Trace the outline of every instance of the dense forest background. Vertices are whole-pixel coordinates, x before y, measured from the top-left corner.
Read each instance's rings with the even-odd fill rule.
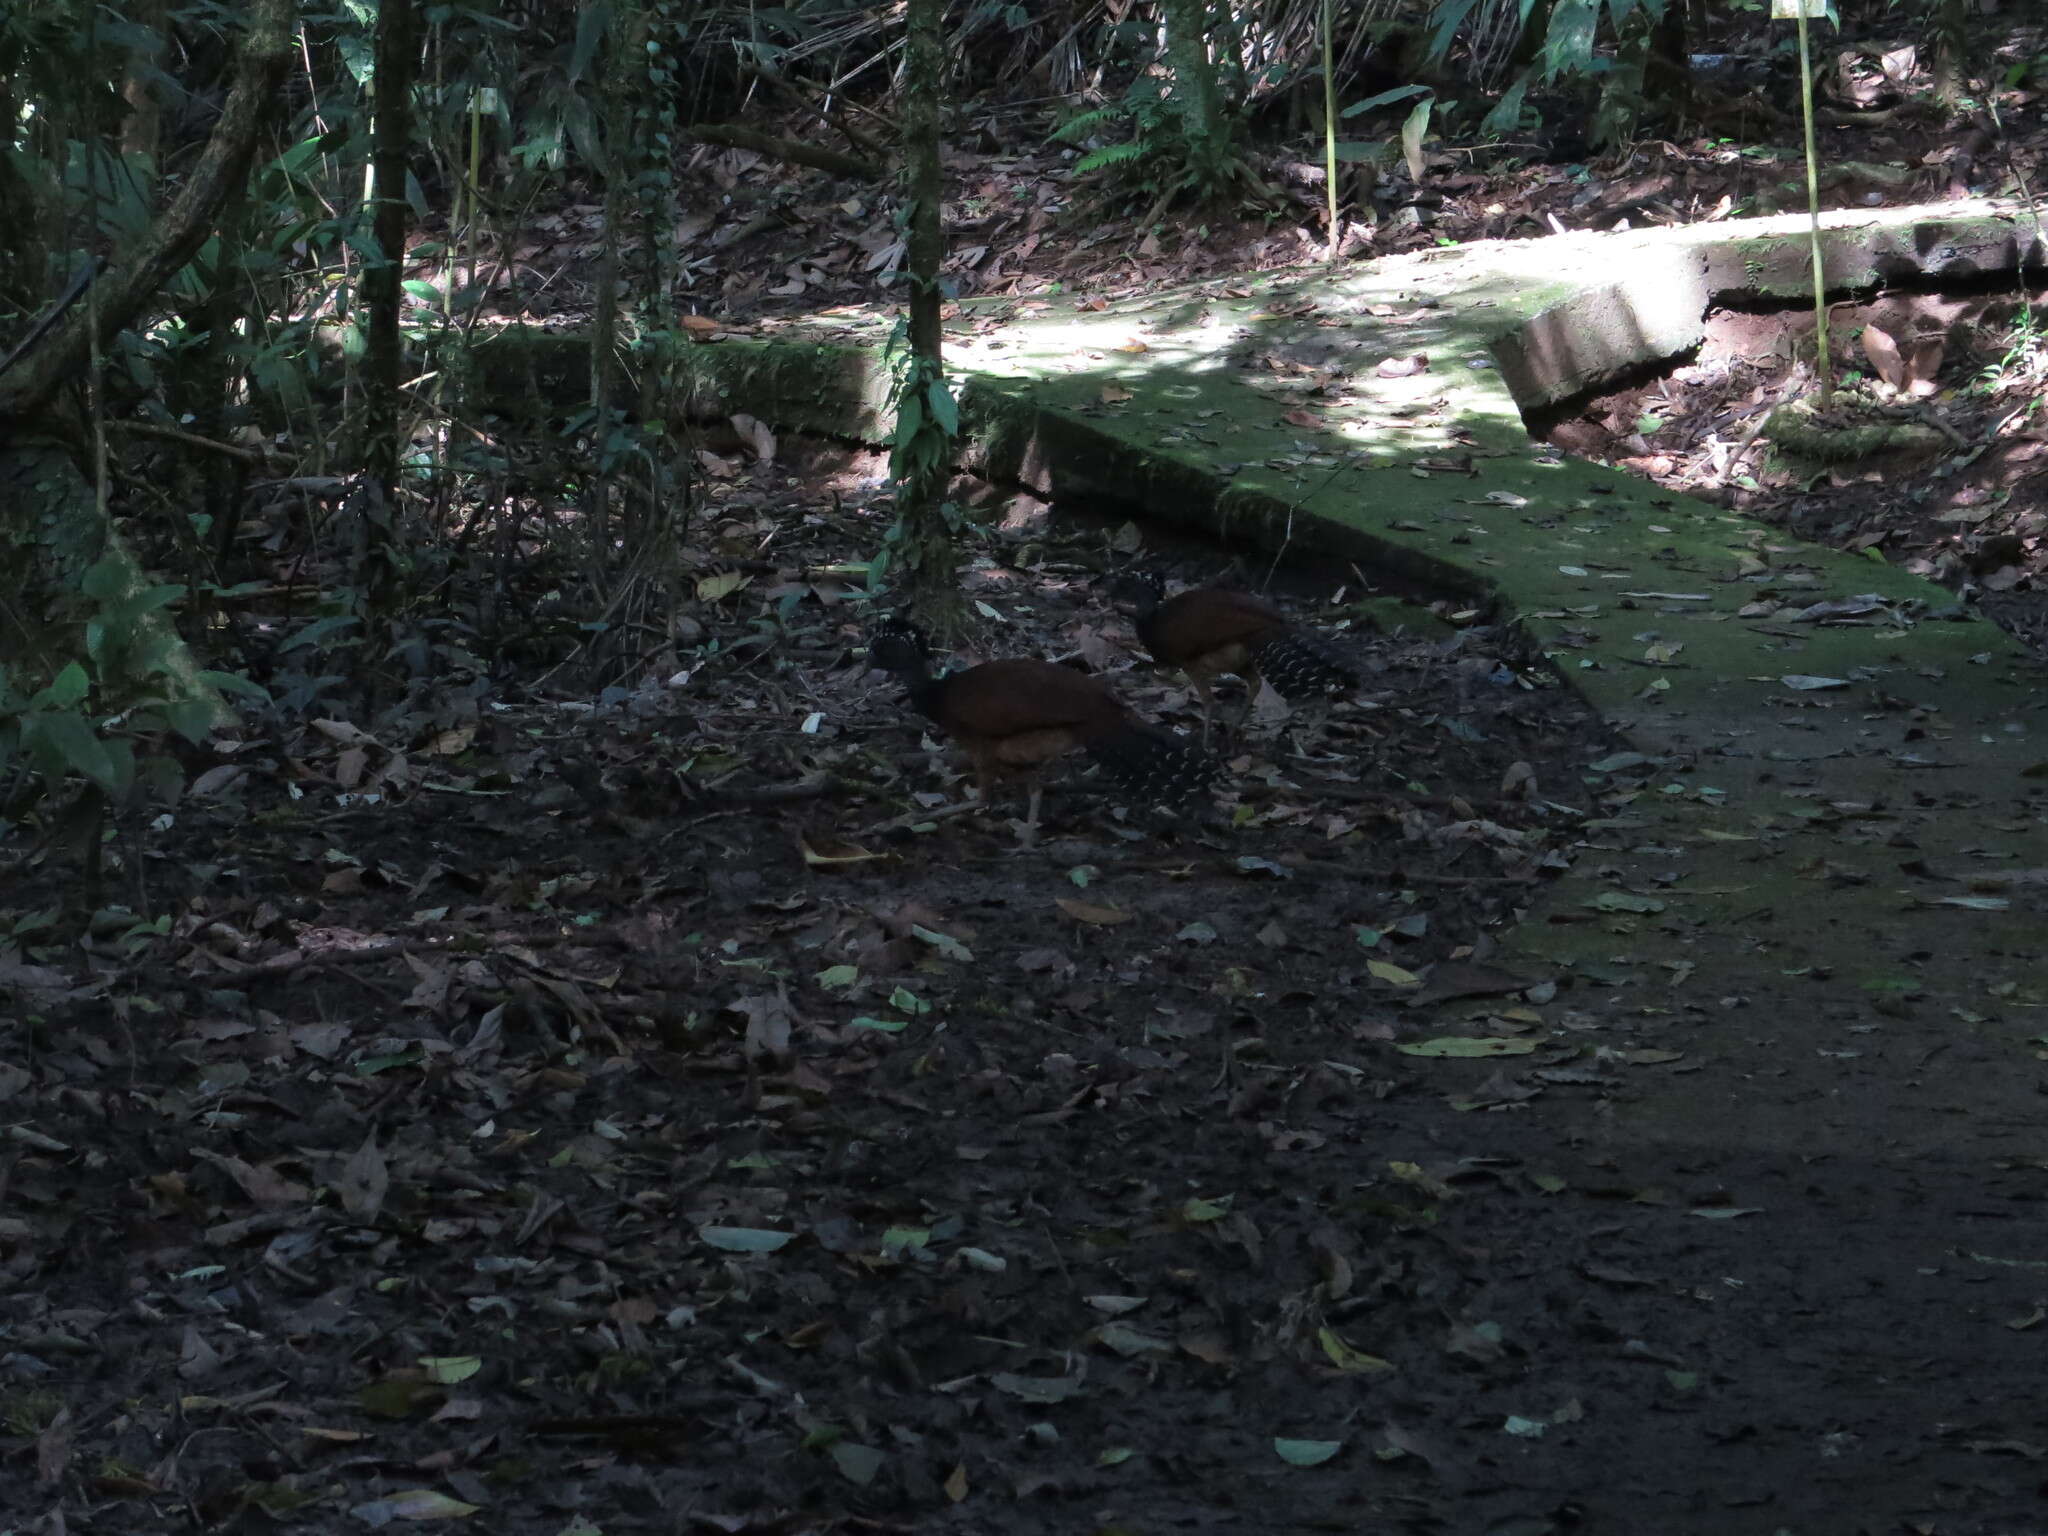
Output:
[[[552,655],[594,680],[629,680],[648,659],[637,620],[663,623],[706,571],[688,533],[706,424],[670,419],[662,349],[709,327],[858,303],[1029,293],[1383,254],[1434,242],[1738,216],[1803,207],[1795,32],[1756,4],[1509,0],[1353,5],[451,6],[349,4],[318,12],[271,0],[246,6],[17,6],[0,23],[7,142],[0,146],[0,332],[9,346],[0,404],[26,481],[9,536],[21,552],[3,738],[51,772],[129,791],[128,738],[78,728],[148,703],[132,735],[211,719],[200,667],[246,679],[290,711],[340,690],[386,696],[481,657]],[[1843,208],[2021,188],[2045,62],[2037,23],[1981,0],[1849,5],[1818,27],[1813,82],[1822,127],[1821,202]],[[896,465],[912,513],[936,496],[944,442]],[[508,327],[552,333],[553,348],[484,364],[475,343]],[[906,38],[939,40],[937,83],[906,89]],[[87,621],[110,638],[96,657],[79,649]],[[912,245],[917,208],[934,215],[922,251]],[[929,164],[930,191],[902,179]]]

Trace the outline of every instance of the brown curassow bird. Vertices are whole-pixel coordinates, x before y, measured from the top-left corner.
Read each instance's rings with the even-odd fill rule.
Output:
[[[1213,710],[1212,678],[1225,674],[1236,674],[1246,685],[1245,701],[1234,731],[1248,719],[1262,678],[1292,703],[1355,685],[1361,676],[1357,662],[1324,635],[1290,620],[1280,609],[1251,593],[1207,587],[1192,588],[1167,598],[1162,574],[1150,568],[1134,568],[1116,575],[1107,588],[1113,604],[1133,617],[1139,638],[1157,663],[1184,670],[1199,694],[1203,709],[1203,743],[1208,741]]]
[[[929,643],[918,626],[894,617],[878,627],[870,639],[870,664],[890,673],[905,687],[910,703],[955,741],[973,768],[981,805],[988,806],[996,778],[1008,774],[1029,778],[1025,842],[1035,840],[1042,790],[1037,774],[1047,763],[1074,750],[1084,753],[1134,796],[1150,802],[1180,803],[1211,786],[1221,764],[1190,739],[1134,716],[1102,681],[1065,666],[1031,658],[1004,658],[943,674],[933,673]]]

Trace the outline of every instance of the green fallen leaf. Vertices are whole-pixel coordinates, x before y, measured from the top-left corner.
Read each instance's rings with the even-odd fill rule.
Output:
[[[1789,674],[1780,677],[1779,682],[1789,688],[1799,691],[1831,690],[1850,686],[1848,680],[1820,676],[1797,674]]]
[[[418,1522],[466,1518],[477,1512],[480,1506],[465,1503],[430,1489],[408,1489],[351,1507],[350,1513],[372,1527],[379,1527],[395,1520]]]
[[[1383,960],[1368,960],[1368,972],[1377,979],[1389,985],[1400,987],[1420,986],[1420,977],[1405,968]]]
[[[1600,911],[1614,911],[1650,914],[1662,912],[1666,904],[1656,899],[1618,891],[1603,891],[1586,904]]]
[[[1103,1346],[1127,1358],[1137,1358],[1149,1355],[1164,1357],[1174,1353],[1175,1345],[1169,1340],[1147,1333],[1121,1322],[1108,1322],[1095,1331],[1095,1337]]]
[[[1536,1050],[1536,1041],[1526,1039],[1484,1037],[1441,1037],[1426,1041],[1400,1044],[1395,1047],[1400,1053],[1421,1057],[1452,1058],[1477,1058],[1529,1054]]]
[[[945,958],[961,963],[972,963],[974,958],[970,949],[952,937],[921,926],[913,925],[910,931],[912,936],[936,950]]]
[[[1343,1446],[1343,1441],[1330,1441],[1282,1438],[1276,1437],[1272,1442],[1275,1453],[1282,1461],[1297,1467],[1312,1467],[1324,1464],[1336,1456]]]
[[[1328,1327],[1318,1329],[1318,1341],[1329,1359],[1341,1371],[1363,1374],[1379,1374],[1392,1371],[1394,1367],[1389,1360],[1359,1351],[1342,1338],[1336,1331]]]
[[[930,1229],[898,1226],[886,1229],[881,1239],[881,1252],[889,1257],[900,1257],[925,1250],[931,1239]]]
[[[1082,1391],[1082,1383],[1075,1378],[1036,1378],[1007,1373],[994,1373],[989,1378],[992,1385],[1014,1397],[1029,1402],[1050,1404],[1064,1401]]]
[[[718,602],[747,586],[754,579],[749,575],[737,572],[727,572],[699,579],[696,590],[697,597],[703,602]]]
[[[354,1070],[358,1076],[371,1076],[396,1068],[416,1065],[424,1060],[424,1050],[417,1047],[409,1047],[398,1052],[383,1055],[364,1057],[355,1063]]]
[[[778,1250],[794,1239],[793,1233],[764,1229],[708,1225],[699,1228],[698,1236],[709,1245],[725,1251],[751,1253],[770,1253]]]
[[[872,1483],[885,1460],[882,1452],[855,1442],[841,1440],[832,1445],[828,1453],[842,1475],[855,1484],[864,1487]]]

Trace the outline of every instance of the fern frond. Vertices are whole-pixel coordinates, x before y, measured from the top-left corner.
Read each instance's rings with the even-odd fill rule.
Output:
[[[1122,121],[1129,115],[1129,109],[1121,104],[1112,104],[1103,107],[1086,110],[1067,120],[1052,132],[1050,138],[1056,142],[1072,142],[1085,136],[1094,129]]]
[[[1130,165],[1150,157],[1154,151],[1154,146],[1146,142],[1133,141],[1104,147],[1090,152],[1075,163],[1076,174],[1085,174],[1105,167]]]

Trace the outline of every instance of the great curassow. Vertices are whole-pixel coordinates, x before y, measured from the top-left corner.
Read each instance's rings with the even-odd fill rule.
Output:
[[[1150,802],[1180,803],[1210,787],[1221,764],[1193,741],[1134,716],[1102,681],[1065,666],[1030,658],[1003,658],[942,675],[932,672],[929,642],[919,627],[897,617],[880,624],[870,639],[870,664],[891,673],[905,688],[910,703],[954,740],[972,765],[981,805],[988,806],[996,778],[1005,774],[1027,776],[1029,784],[1024,842],[1035,841],[1042,791],[1037,773],[1055,758],[1078,749],[1134,796]]]
[[[1276,606],[1250,593],[1205,587],[1192,588],[1166,598],[1164,579],[1156,569],[1134,568],[1118,574],[1107,587],[1112,602],[1134,619],[1139,638],[1157,663],[1184,670],[1197,691],[1203,706],[1203,743],[1208,742],[1213,711],[1212,679],[1223,674],[1236,674],[1246,684],[1245,701],[1234,731],[1248,719],[1263,678],[1291,703],[1355,685],[1362,677],[1357,663],[1318,631],[1294,623]]]

